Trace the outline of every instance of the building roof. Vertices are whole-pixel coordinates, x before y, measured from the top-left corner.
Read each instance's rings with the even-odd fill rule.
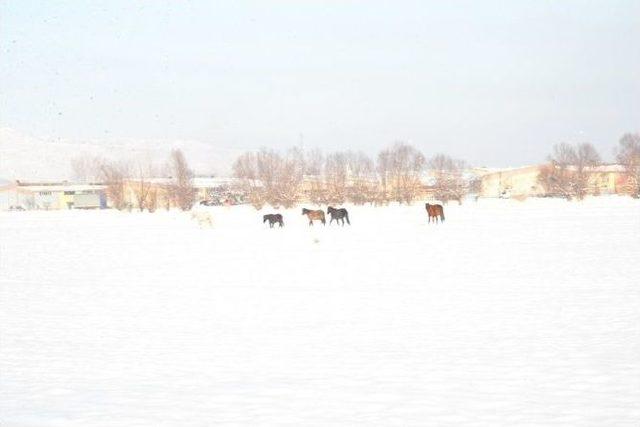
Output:
[[[498,168],[474,168],[474,171],[480,176],[485,176],[494,174],[509,173],[515,173],[529,171],[539,169],[541,165],[527,165],[525,166],[516,167]]]
[[[101,184],[78,184],[56,183],[30,183],[26,184],[20,184],[19,187],[21,190],[25,190],[33,192],[51,191],[52,192],[77,191],[89,191],[102,190],[106,188],[106,186]]]

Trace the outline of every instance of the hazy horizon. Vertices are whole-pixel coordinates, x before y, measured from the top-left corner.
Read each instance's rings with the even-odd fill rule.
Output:
[[[622,133],[640,131],[640,46],[632,40],[640,40],[640,2],[626,1],[595,3],[583,1],[475,2],[340,2],[248,1],[213,4],[206,2],[52,2],[8,1],[0,4],[0,126],[51,139],[105,141],[127,139],[194,140],[222,149],[284,148],[301,144],[329,151],[343,149],[362,150],[372,155],[397,140],[409,141],[429,156],[442,151],[478,166],[508,166],[541,162],[556,142],[592,142],[607,161]]]

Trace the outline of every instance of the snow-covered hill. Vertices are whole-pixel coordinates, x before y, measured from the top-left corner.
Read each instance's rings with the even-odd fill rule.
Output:
[[[123,158],[134,159],[144,156],[156,162],[164,162],[172,148],[182,149],[196,173],[225,175],[229,173],[233,159],[239,154],[239,150],[225,148],[196,140],[150,140],[128,139],[100,139],[81,141],[56,139],[31,135],[8,127],[0,127],[0,177],[7,179],[34,180],[51,180],[72,179],[71,159],[85,155],[119,159]]]

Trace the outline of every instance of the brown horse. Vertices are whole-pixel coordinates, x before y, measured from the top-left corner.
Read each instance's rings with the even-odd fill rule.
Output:
[[[302,215],[307,215],[307,216],[309,220],[309,226],[313,225],[313,221],[316,220],[320,220],[324,226],[326,223],[324,211],[320,210],[309,210],[303,207],[302,211]]]
[[[438,217],[443,223],[445,219],[442,205],[436,204],[432,205],[428,203],[424,205],[426,209],[428,214],[428,222],[430,223],[433,217],[435,223],[439,222],[438,221]]]

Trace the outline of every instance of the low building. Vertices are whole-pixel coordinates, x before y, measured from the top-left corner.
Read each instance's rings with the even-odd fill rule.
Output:
[[[624,167],[621,165],[612,164],[614,165],[603,165],[593,168],[591,172],[589,184],[590,188],[590,193],[598,195],[599,194],[625,194],[626,192],[627,179]]]
[[[488,170],[476,169],[481,178],[481,190],[480,195],[483,197],[499,197],[522,196],[541,196],[545,194],[545,191],[538,181],[540,170],[540,165],[535,165],[516,168],[493,170]]]
[[[541,170],[545,165],[533,165],[517,168],[495,170],[481,169],[476,169],[481,178],[481,197],[537,197],[549,195],[540,183],[538,178]],[[617,165],[602,165],[588,170],[589,178],[587,193],[592,195],[609,194],[623,194],[626,183],[623,166]]]
[[[17,181],[14,189],[16,196],[16,206],[26,209],[48,210],[65,209],[102,209],[107,207],[107,202],[105,190],[105,186],[100,184],[77,184],[64,182],[58,183],[25,183]]]

